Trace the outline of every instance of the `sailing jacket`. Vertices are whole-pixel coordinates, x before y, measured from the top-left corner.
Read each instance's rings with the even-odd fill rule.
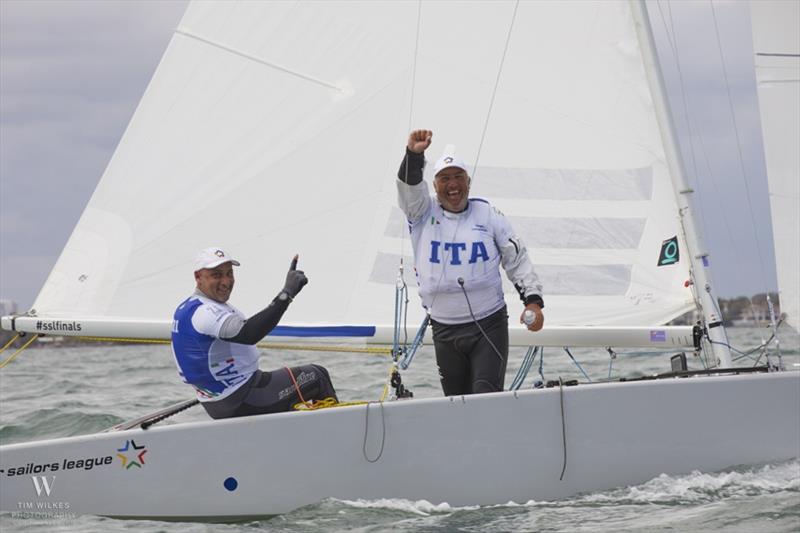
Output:
[[[259,350],[253,345],[233,343],[219,338],[222,326],[230,317],[236,317],[240,322],[245,320],[244,315],[230,304],[217,302],[200,293],[196,292],[178,306],[175,312],[171,337],[173,352],[179,373],[183,380],[194,387],[201,402],[221,400],[231,394],[246,382],[258,368]]]
[[[400,205],[409,222],[419,292],[423,305],[437,322],[445,324],[461,324],[479,320],[499,310],[505,305],[499,267],[502,266],[525,304],[536,303],[543,307],[542,288],[524,245],[516,235],[505,216],[483,199],[470,198],[466,209],[458,214],[446,211],[429,192],[428,185],[422,178],[424,155],[407,151],[407,156],[400,168],[397,185]]]

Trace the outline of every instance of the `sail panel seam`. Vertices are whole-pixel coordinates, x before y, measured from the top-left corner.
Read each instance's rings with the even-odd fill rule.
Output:
[[[342,93],[345,92],[344,89],[326,81],[307,75],[277,64],[217,42],[211,40],[194,34],[182,29],[176,29],[175,33],[185,36],[241,57],[294,76]]]

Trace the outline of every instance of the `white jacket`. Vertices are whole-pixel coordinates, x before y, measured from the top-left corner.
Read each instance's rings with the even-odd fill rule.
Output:
[[[430,193],[426,181],[411,186],[397,179],[399,205],[409,220],[417,281],[422,302],[434,320],[446,324],[459,324],[473,321],[467,302],[458,280],[462,279],[475,319],[479,320],[497,311],[505,305],[499,269],[500,264],[524,301],[531,296],[541,297],[542,288],[524,245],[514,232],[505,216],[483,199],[471,198],[465,211],[456,214],[444,210]]]

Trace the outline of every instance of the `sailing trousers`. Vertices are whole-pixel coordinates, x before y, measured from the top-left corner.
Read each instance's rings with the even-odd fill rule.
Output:
[[[453,325],[443,324],[432,320],[434,346],[441,384],[445,396],[503,391],[509,344],[507,308],[503,306],[500,310],[476,322]]]
[[[313,364],[296,367],[279,369],[271,372],[256,371],[246,383],[230,395],[218,401],[201,403],[211,417],[215,419],[291,411],[294,405],[304,400],[323,400],[327,398],[338,400],[327,370],[323,366]]]

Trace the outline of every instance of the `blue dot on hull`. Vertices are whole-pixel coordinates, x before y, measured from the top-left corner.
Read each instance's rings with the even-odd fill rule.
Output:
[[[232,477],[230,477],[224,480],[224,487],[229,491],[233,491],[237,489],[238,485],[238,483],[236,479]]]

